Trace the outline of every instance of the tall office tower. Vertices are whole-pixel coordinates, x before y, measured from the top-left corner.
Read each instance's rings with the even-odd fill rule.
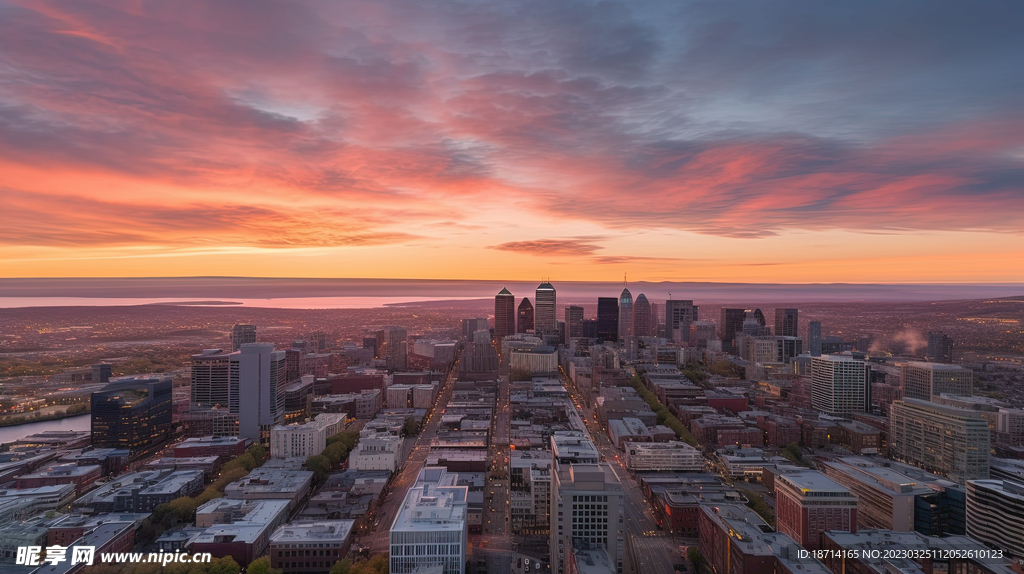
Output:
[[[112,375],[112,365],[108,364],[97,364],[92,366],[92,383],[108,383]]]
[[[652,319],[652,307],[645,295],[641,293],[634,302],[633,311],[633,332],[635,337],[649,337],[653,336]]]
[[[389,326],[384,329],[385,337],[384,345],[381,353],[385,360],[387,369],[393,371],[403,371],[407,369],[408,361],[408,331],[404,328],[393,326]]]
[[[693,300],[667,300],[665,304],[665,314],[666,336],[670,341],[679,342],[689,342],[690,325],[697,320],[697,307],[693,305]]]
[[[1024,558],[1024,482],[1013,480],[972,480],[967,482],[966,520],[967,524],[967,535],[973,539],[1002,550],[1017,559]]]
[[[583,306],[570,305],[565,308],[565,320],[567,339],[575,338],[584,336],[583,332],[584,310]]]
[[[633,299],[629,290],[624,288],[619,298],[618,331],[618,341],[626,341],[633,336],[633,322],[634,318]]]
[[[569,431],[551,436],[552,450],[550,532],[550,561],[552,574],[566,574],[566,556],[570,554],[574,544],[587,544],[605,548],[616,573],[623,573],[624,545],[624,508],[623,487],[608,462],[597,462],[600,457],[592,441],[582,433]]]
[[[930,331],[928,334],[928,342],[926,358],[930,361],[941,363],[953,363],[953,348],[954,344],[953,339],[938,331]]]
[[[230,382],[230,358],[231,354],[220,349],[206,349],[202,354],[191,355],[191,391],[190,412],[208,410],[217,406],[227,408],[229,404]]]
[[[535,326],[534,315],[534,308],[529,299],[524,297],[518,307],[518,314],[517,333],[526,333],[534,330]]]
[[[240,437],[266,443],[269,439],[270,429],[276,424],[283,424],[286,410],[285,404],[287,381],[287,361],[285,351],[277,351],[272,344],[243,344],[239,352],[230,354],[230,382],[229,401],[230,411],[238,416]]]
[[[584,319],[582,327],[583,331],[583,337],[587,338],[594,339],[598,338],[598,321],[595,319]]]
[[[845,355],[828,355],[813,358],[811,363],[812,387],[812,407],[817,410],[835,416],[846,416],[859,412],[869,411],[871,406],[870,387],[870,364]]]
[[[792,308],[775,308],[775,330],[774,335],[779,336],[794,337],[798,337],[798,309]]]
[[[468,486],[457,486],[458,475],[448,473],[444,467],[423,467],[414,485],[408,490],[391,526],[389,534],[389,573],[394,574],[411,574],[415,572],[437,572],[443,574],[464,574],[468,539]]]
[[[472,341],[475,339],[475,333],[482,331],[488,332],[487,337],[489,341],[489,334],[488,320],[485,318],[475,318],[471,319],[462,319],[462,328],[463,340]]]
[[[937,404],[922,400],[906,399],[893,401],[890,410],[889,450],[893,458],[904,461],[929,471],[946,475],[959,482],[989,478],[990,434],[988,422],[972,410]]]
[[[172,381],[169,375],[139,375],[124,377],[115,377],[102,389],[91,394],[91,444],[96,447],[128,449],[133,457],[153,452],[170,438],[172,427]]]
[[[735,353],[735,337],[737,332],[742,332],[743,326],[746,316],[746,310],[733,308],[721,308],[721,319],[719,323],[719,337],[722,342],[723,351],[730,353]]]
[[[809,340],[810,354],[815,357],[822,355],[822,346],[821,323],[820,321],[811,321],[809,324]]]
[[[931,401],[932,397],[946,393],[962,396],[971,396],[973,392],[973,370],[956,365],[937,363],[909,362],[901,365],[901,386],[903,390],[903,397]]]
[[[233,326],[231,334],[232,351],[238,351],[242,344],[255,343],[257,342],[256,335],[256,325],[251,325],[237,324]]]
[[[765,316],[763,312],[760,308],[756,308],[753,312],[752,317],[761,327],[766,327],[766,320]]]
[[[506,289],[508,288],[503,288],[495,297],[495,329],[494,336],[499,339],[509,335],[515,334],[516,316],[515,300],[513,294]]]
[[[556,292],[554,287],[550,283],[545,281],[538,286],[535,293],[535,321],[534,325],[535,331],[539,334],[553,335],[558,333],[556,313]]]
[[[598,311],[597,315],[598,325],[598,337],[608,341],[616,341],[618,338],[618,320],[619,316],[618,301],[616,298],[608,297],[600,297],[598,300]]]
[[[808,470],[779,475],[775,478],[777,530],[790,536],[808,550],[816,550],[820,548],[820,533],[832,530],[851,532],[857,532],[857,498],[849,489],[817,471]]]

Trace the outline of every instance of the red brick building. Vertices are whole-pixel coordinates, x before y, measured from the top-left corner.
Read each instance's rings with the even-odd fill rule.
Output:
[[[241,455],[251,443],[251,439],[235,437],[209,437],[189,438],[174,447],[174,458],[184,458],[218,456],[223,460],[233,459]]]
[[[814,550],[821,547],[821,534],[832,530],[856,532],[857,524],[857,497],[845,487],[829,478],[819,472],[808,470],[775,476],[776,505],[776,523],[778,531],[787,534],[807,549]]]

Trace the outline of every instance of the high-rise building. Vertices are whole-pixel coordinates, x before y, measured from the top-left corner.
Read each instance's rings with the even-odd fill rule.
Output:
[[[990,434],[988,422],[979,416],[976,411],[937,404],[917,399],[905,399],[892,402],[890,410],[889,450],[893,458],[904,461],[932,472],[943,474],[959,481],[989,478]]]
[[[846,355],[828,355],[812,358],[811,364],[812,386],[812,408],[834,416],[848,416],[854,413],[869,411],[871,406],[870,385],[870,367],[868,363]]]
[[[641,293],[634,302],[633,311],[633,332],[635,337],[650,337],[654,335],[652,320],[652,307],[645,295]]]
[[[777,336],[798,337],[798,309],[792,308],[775,308],[775,330],[774,334]]]
[[[809,350],[811,355],[815,357],[822,355],[822,346],[821,321],[811,321],[809,324]]]
[[[475,341],[475,334],[482,331],[488,333],[486,338],[490,340],[488,321],[486,318],[474,318],[470,319],[462,319],[462,329],[463,339],[467,341]]]
[[[440,565],[442,574],[464,574],[468,539],[467,518],[467,508],[468,486],[457,486],[458,475],[448,473],[444,467],[426,467],[421,470],[416,482],[408,491],[390,529],[389,573],[394,574],[409,574],[426,570],[417,569]]]
[[[993,547],[1002,549],[1009,555],[1017,559],[1024,558],[1024,483],[1010,480],[969,480],[967,484],[967,536]]]
[[[628,289],[624,288],[619,298],[618,313],[618,326],[617,333],[619,341],[626,341],[633,336],[633,301],[632,296]]]
[[[719,336],[722,342],[723,351],[730,353],[735,353],[735,340],[736,332],[743,332],[743,324],[746,318],[746,310],[733,308],[721,308],[721,319],[718,325],[720,329]]]
[[[820,534],[830,530],[840,530],[848,532],[857,532],[857,499],[849,489],[817,471],[807,470],[775,476],[776,498],[776,520],[777,530],[790,536],[808,550],[818,550],[821,545]]]
[[[515,299],[512,293],[504,287],[495,297],[495,329],[494,336],[499,339],[509,335],[515,334],[516,316]]]
[[[534,316],[535,315],[533,306],[529,299],[524,297],[518,307],[518,314],[517,333],[525,333],[534,331],[535,327]]]
[[[928,344],[926,354],[927,360],[940,363],[953,363],[953,350],[954,344],[953,339],[949,337],[942,332],[936,331],[930,331],[928,334]]]
[[[191,391],[190,411],[197,411],[208,410],[217,406],[227,408],[229,404],[230,384],[230,354],[220,349],[206,349],[202,353],[191,356]]]
[[[231,412],[238,415],[240,437],[266,443],[269,439],[270,430],[275,424],[283,424],[286,410],[287,364],[285,351],[277,351],[272,344],[251,343],[242,345],[239,352],[230,354],[230,388],[229,403]]]
[[[551,436],[552,452],[550,532],[550,561],[552,574],[566,574],[566,558],[575,544],[588,544],[602,547],[606,550],[617,573],[623,573],[624,545],[624,508],[623,487],[608,462],[598,462],[599,454],[592,441],[582,433],[574,432],[562,433]]]
[[[757,322],[760,327],[766,327],[766,318],[763,312],[760,308],[756,308],[748,318],[749,319],[751,318]]]
[[[408,367],[408,331],[404,328],[393,326],[384,328],[385,339],[381,354],[385,360],[387,369],[393,371],[405,371]]]
[[[556,313],[556,293],[555,289],[549,282],[545,281],[538,286],[535,293],[535,321],[534,328],[537,333],[543,335],[554,335],[558,333]]]
[[[619,317],[618,300],[612,297],[600,297],[598,300],[598,310],[597,314],[598,328],[598,337],[608,341],[616,341],[618,338],[618,321]]]
[[[231,334],[232,351],[238,351],[242,344],[255,343],[257,342],[256,333],[256,325],[237,324],[233,326]]]
[[[565,308],[565,321],[567,338],[575,338],[584,336],[583,332],[584,310],[583,306],[570,305]]]
[[[690,325],[698,319],[698,307],[694,305],[692,300],[667,300],[665,304],[665,312],[666,336],[670,341],[679,342],[689,342]]]
[[[973,395],[973,373],[970,369],[957,365],[938,363],[910,362],[901,365],[901,384],[904,398],[912,398],[931,401],[933,396],[944,394],[950,394],[967,397]]]
[[[92,383],[108,383],[112,375],[112,365],[108,364],[97,364],[92,366]]]
[[[104,388],[91,394],[91,442],[94,447],[128,449],[133,457],[151,453],[160,447],[169,439],[172,429],[172,386],[171,377],[166,375],[140,375],[112,378]]]

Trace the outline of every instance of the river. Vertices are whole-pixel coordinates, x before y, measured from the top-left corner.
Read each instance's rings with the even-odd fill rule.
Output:
[[[28,423],[10,426],[0,427],[0,444],[13,442],[30,435],[46,431],[88,431],[91,427],[91,414],[81,415],[62,419]]]

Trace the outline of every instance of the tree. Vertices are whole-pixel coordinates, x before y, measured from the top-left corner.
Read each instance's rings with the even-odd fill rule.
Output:
[[[240,567],[236,561],[230,556],[225,556],[225,557],[213,559],[210,564],[206,565],[205,572],[207,574],[238,574],[240,570]]]
[[[405,422],[402,433],[407,436],[411,436],[417,434],[419,430],[419,426],[413,417],[408,417]]]
[[[687,558],[693,567],[694,571],[698,573],[702,572],[704,569],[705,561],[698,547],[692,546],[687,549]]]
[[[366,561],[354,563],[347,574],[387,574],[389,566],[388,554],[378,554]]]
[[[306,469],[314,473],[314,479],[317,483],[321,483],[329,476],[331,468],[331,464],[327,457],[320,455],[315,455],[308,458],[305,463]]]
[[[265,556],[255,560],[248,565],[247,572],[249,574],[281,574],[283,570],[272,568],[269,557]]]
[[[179,522],[190,522],[194,519],[197,507],[197,500],[191,497],[180,497],[168,502],[167,514],[175,519]]]
[[[350,574],[350,570],[352,565],[352,561],[346,558],[336,563],[331,569],[330,574]]]

